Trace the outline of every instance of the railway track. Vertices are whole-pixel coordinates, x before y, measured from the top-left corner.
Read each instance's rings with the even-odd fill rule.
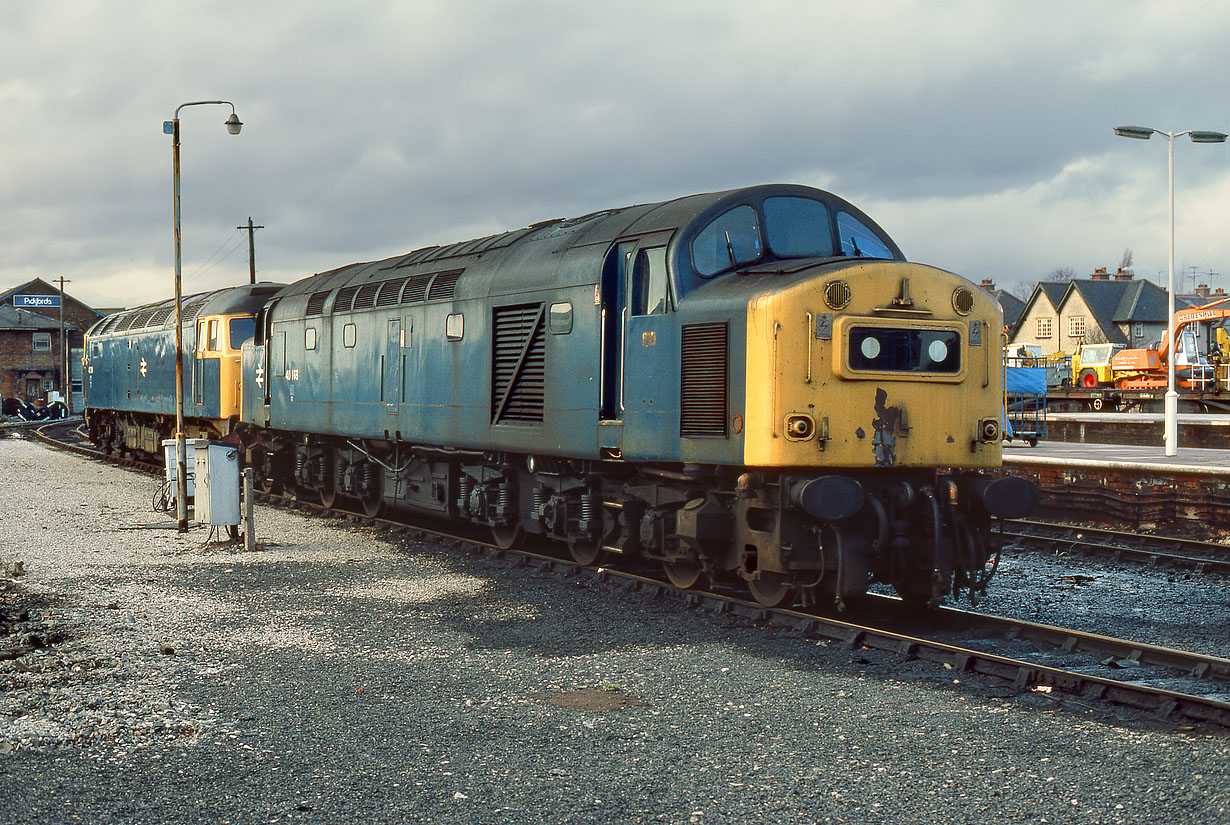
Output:
[[[1102,528],[1025,520],[1012,520],[1005,523],[1004,534],[1019,548],[1059,555],[1074,555],[1105,558],[1151,566],[1165,566],[1198,572],[1225,575],[1230,574],[1230,546],[1197,540],[1133,533]]]
[[[873,595],[858,609],[838,617],[810,609],[768,608],[735,591],[716,589],[709,591],[683,590],[656,575],[604,566],[584,567],[571,560],[535,550],[507,548],[419,525],[327,508],[313,502],[259,493],[263,502],[307,512],[347,517],[352,523],[376,526],[394,533],[571,577],[587,575],[634,592],[676,600],[691,607],[788,628],[810,639],[848,645],[851,649],[877,651],[894,658],[931,662],[956,674],[973,673],[1007,684],[1013,691],[1043,693],[1078,703],[1115,705],[1158,716],[1173,723],[1200,724],[1230,732],[1230,659],[952,608],[940,608],[924,616],[906,610],[899,598]],[[97,458],[105,457],[94,448],[47,434],[48,427],[33,431],[42,441]],[[121,464],[157,474],[162,470],[152,464],[125,459]]]

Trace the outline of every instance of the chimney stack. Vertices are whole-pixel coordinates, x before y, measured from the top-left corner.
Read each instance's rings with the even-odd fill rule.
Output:
[[[1132,280],[1133,276],[1132,272],[1119,267],[1114,277],[1116,281],[1125,281]]]
[[[1109,280],[1109,276],[1106,267],[1098,267],[1091,276],[1091,280],[1098,281],[1105,281]]]
[[[980,283],[981,288],[988,292],[995,292],[995,282],[991,279],[983,278]]]
[[[1195,289],[1195,295],[1202,297],[1209,297],[1211,293],[1209,285],[1205,284],[1199,284]]]

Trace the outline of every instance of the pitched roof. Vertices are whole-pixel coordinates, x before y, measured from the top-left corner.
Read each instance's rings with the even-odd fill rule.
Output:
[[[40,278],[36,278],[25,283],[4,291],[0,291],[0,303],[7,303],[12,306],[14,296],[20,294],[53,295],[60,295],[60,288]],[[85,304],[65,291],[63,294],[66,305],[71,304],[102,317],[102,313]]]
[[[1014,327],[1019,320],[1025,307],[1025,302],[1007,291],[1001,289],[993,291],[991,295],[997,300],[1003,313],[1004,324],[1009,327]]]
[[[1036,290],[1041,290],[1051,302],[1052,306],[1057,308],[1062,300],[1071,282],[1039,282],[1036,287]]]
[[[1036,302],[1043,296],[1047,298],[1053,309],[1057,309],[1062,298],[1069,286],[1069,282],[1038,282],[1035,286],[1028,299],[1024,304],[1017,318],[1017,322],[1028,313]],[[1007,317],[1004,322],[1007,323]]]
[[[5,304],[0,304],[0,330],[51,330],[59,328],[59,322],[43,315]],[[66,322],[65,329],[76,329],[75,325]]]

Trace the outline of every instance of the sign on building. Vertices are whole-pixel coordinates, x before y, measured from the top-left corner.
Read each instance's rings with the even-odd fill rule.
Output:
[[[13,303],[15,307],[24,308],[38,308],[43,309],[60,307],[60,295],[15,295],[13,299]]]

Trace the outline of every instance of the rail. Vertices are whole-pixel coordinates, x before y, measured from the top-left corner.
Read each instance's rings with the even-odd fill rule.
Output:
[[[1005,525],[1004,534],[1017,548],[1060,555],[1065,554],[1102,557],[1152,566],[1168,566],[1203,573],[1225,575],[1230,574],[1230,546],[1199,540],[1136,533],[1105,528],[1027,520],[1009,520]]]

